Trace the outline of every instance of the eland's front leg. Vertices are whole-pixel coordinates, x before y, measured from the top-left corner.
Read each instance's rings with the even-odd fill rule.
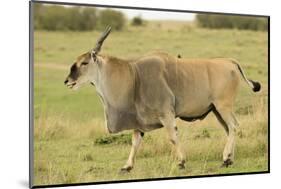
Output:
[[[121,168],[121,171],[126,171],[128,172],[133,168],[136,154],[137,151],[141,142],[143,133],[139,132],[141,131],[135,130],[134,131],[132,135],[132,145],[129,157],[126,164]]]

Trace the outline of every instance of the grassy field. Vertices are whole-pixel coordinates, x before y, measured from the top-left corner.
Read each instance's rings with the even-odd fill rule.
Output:
[[[231,57],[239,60],[248,77],[260,81],[262,85],[262,91],[258,93],[253,93],[246,84],[242,84],[236,103],[235,109],[240,125],[237,132],[237,141],[234,165],[228,168],[220,168],[222,161],[222,153],[226,139],[226,134],[213,115],[209,115],[205,120],[189,123],[178,120],[179,136],[187,157],[186,170],[178,170],[173,153],[172,147],[167,139],[166,133],[161,129],[146,133],[144,140],[138,153],[135,168],[128,174],[120,174],[119,170],[126,162],[130,149],[130,132],[124,132],[120,135],[108,135],[104,123],[102,104],[96,94],[95,88],[89,85],[82,88],[78,91],[71,91],[64,86],[63,82],[69,71],[70,66],[78,56],[93,47],[99,32],[57,32],[35,31],[34,36],[34,146],[34,185],[103,181],[113,180],[151,178],[229,173],[264,171],[268,169],[267,165],[268,139],[268,114],[267,101],[268,97],[267,82],[268,67],[267,56],[267,32],[262,32],[231,30],[210,30],[197,28],[189,24],[181,23],[149,23],[144,27],[129,27],[123,32],[112,32],[104,44],[103,53],[125,58],[137,57],[156,49],[166,51],[174,55],[181,54],[182,57]]]

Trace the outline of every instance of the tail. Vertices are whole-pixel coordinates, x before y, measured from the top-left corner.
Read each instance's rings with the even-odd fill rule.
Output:
[[[237,61],[233,59],[231,59],[232,63],[234,63],[238,68],[238,69],[240,72],[243,78],[246,82],[252,89],[255,93],[256,92],[260,91],[261,87],[261,84],[259,82],[251,80],[252,79],[247,79],[247,78],[244,73],[241,67]]]

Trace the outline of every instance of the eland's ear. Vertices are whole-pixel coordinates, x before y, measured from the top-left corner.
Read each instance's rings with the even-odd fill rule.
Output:
[[[112,27],[108,26],[105,31],[104,31],[100,37],[97,41],[96,46],[92,51],[95,55],[97,55],[101,49],[101,47],[104,41],[107,37],[109,34],[111,30],[111,28]]]
[[[91,60],[95,61],[96,60],[96,56],[97,56],[95,51],[93,50],[90,51],[90,56]]]

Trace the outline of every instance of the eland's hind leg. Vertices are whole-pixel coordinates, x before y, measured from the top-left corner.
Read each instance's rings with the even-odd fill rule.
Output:
[[[227,134],[227,140],[223,153],[223,162],[222,166],[223,166],[227,167],[233,163],[234,157],[235,138],[235,134],[236,128],[238,125],[238,123],[231,109],[233,108],[225,107],[215,106],[215,108],[213,111],[217,118],[224,128]]]
[[[184,169],[185,167],[185,158],[183,154],[182,150],[178,137],[178,133],[175,121],[175,118],[164,118],[166,119],[161,119],[161,121],[163,125],[166,129],[168,133],[169,138],[174,147],[175,147],[177,159],[178,159],[178,165],[180,169]]]

